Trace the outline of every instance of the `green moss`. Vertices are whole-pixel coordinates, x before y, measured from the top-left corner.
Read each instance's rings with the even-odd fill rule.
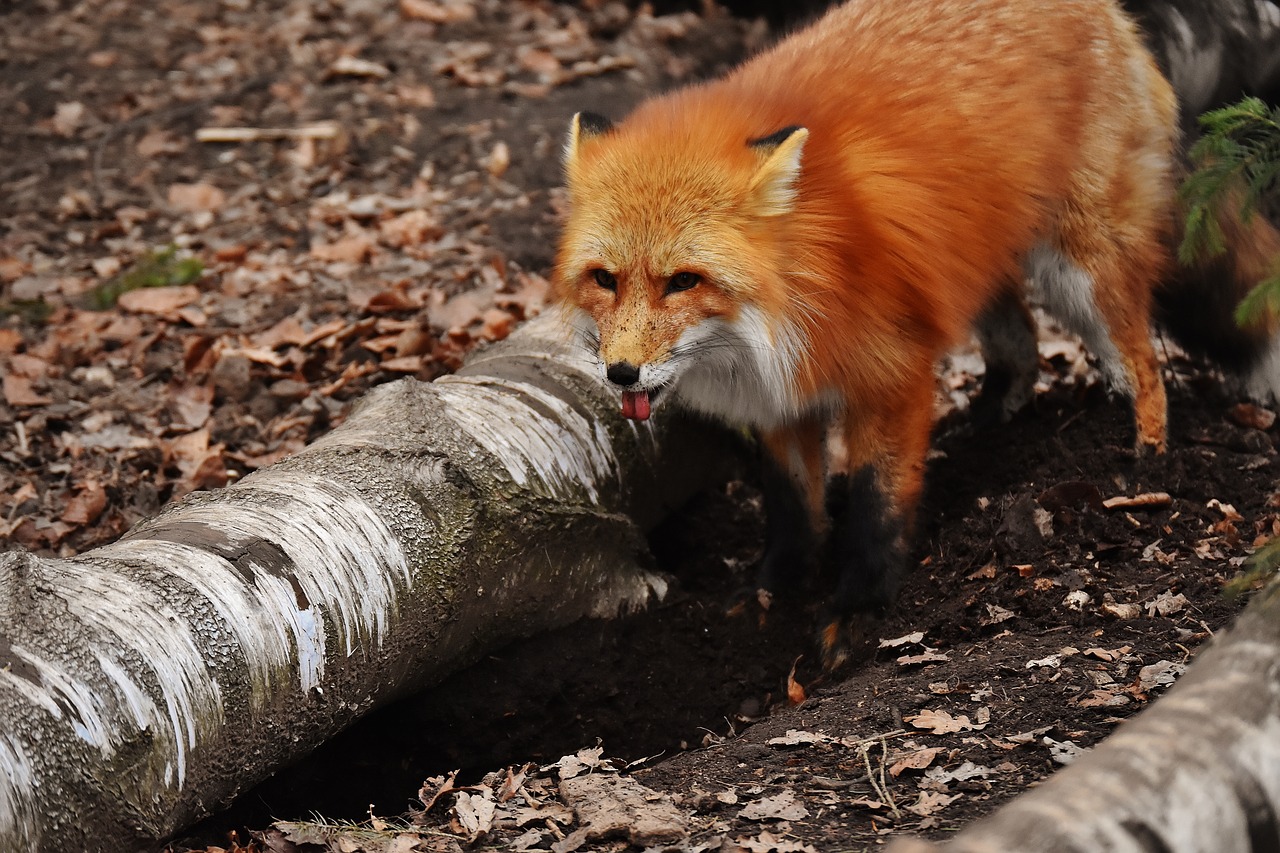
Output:
[[[170,245],[162,249],[155,250],[142,257],[128,269],[88,291],[83,298],[84,307],[96,310],[105,310],[114,306],[123,293],[141,288],[185,285],[198,280],[204,271],[203,263],[195,257],[179,257],[175,246]]]
[[[15,316],[25,322],[39,324],[46,322],[53,311],[53,306],[41,299],[34,300],[0,300],[0,318]]]

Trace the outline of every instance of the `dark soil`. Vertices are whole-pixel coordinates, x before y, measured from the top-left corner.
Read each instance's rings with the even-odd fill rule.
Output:
[[[1150,702],[1157,690],[1140,688],[1139,669],[1163,661],[1182,664],[1239,609],[1220,592],[1256,534],[1269,534],[1276,523],[1273,435],[1236,426],[1223,416],[1229,404],[1210,383],[1205,392],[1173,387],[1171,450],[1159,460],[1135,460],[1129,411],[1093,386],[1079,395],[1057,388],[1012,423],[975,435],[962,428],[939,439],[906,586],[896,608],[868,625],[860,657],[835,675],[822,675],[813,657],[819,588],[763,610],[731,608],[762,552],[762,515],[756,486],[739,480],[702,496],[651,534],[659,564],[679,581],[663,607],[617,622],[583,624],[515,645],[424,695],[379,712],[305,761],[245,796],[235,811],[211,821],[205,833],[318,812],[350,819],[403,812],[423,778],[459,768],[469,782],[500,767],[545,763],[599,741],[608,756],[645,765],[635,773],[645,784],[706,808],[725,808],[703,793],[794,790],[812,817],[789,823],[788,836],[827,849],[859,849],[900,828],[943,837],[1056,769],[1044,737],[1089,748]],[[792,729],[871,741],[875,767],[928,747],[943,747],[933,765],[952,770],[969,761],[991,774],[940,787],[958,798],[935,814],[892,816],[852,801],[876,798],[860,750],[838,745],[783,748],[765,744]],[[988,721],[980,730],[934,735],[903,722],[926,708]],[[1110,616],[1099,608],[1104,601],[1143,605],[1168,592],[1185,596],[1187,604],[1171,615]],[[1167,490],[1172,503],[1154,510],[1105,510],[1091,500]],[[918,803],[923,777],[910,769],[888,783],[900,809]],[[875,640],[924,633],[923,643],[879,651]],[[897,662],[927,645],[947,659],[922,665]],[[724,810],[730,834],[749,836],[761,828]],[[786,697],[791,667],[807,696],[796,708]],[[1214,500],[1232,504],[1244,520],[1226,524]],[[1051,514],[1052,532],[1041,533],[1032,517],[1038,508]],[[1060,666],[1028,667],[1068,648]],[[1088,596],[1074,607],[1064,601],[1071,592]]]
[[[478,319],[450,327],[420,303],[380,308],[366,297],[404,279],[454,296],[477,287],[489,267],[507,293],[524,273],[546,275],[556,230],[559,138],[579,108],[619,115],[646,93],[721,70],[765,37],[765,26],[719,13],[650,18],[615,3],[475,2],[475,17],[436,25],[403,18],[392,3],[201,3],[44,0],[0,12],[0,256],[9,358],[34,354],[47,363],[31,387],[48,402],[3,402],[0,417],[0,520],[11,544],[58,554],[104,542],[185,489],[211,486],[178,465],[170,441],[182,431],[147,394],[192,383],[211,388],[207,442],[234,478],[324,432],[369,385],[402,375],[439,376],[481,333]],[[1171,450],[1159,459],[1134,458],[1130,412],[1080,375],[1079,362],[1058,355],[1043,362],[1052,386],[1010,424],[974,432],[958,412],[942,421],[905,585],[896,608],[865,624],[857,658],[836,674],[822,674],[812,654],[824,579],[768,606],[737,606],[761,553],[763,521],[752,473],[700,497],[650,534],[657,563],[677,580],[664,605],[623,621],[584,624],[516,644],[424,695],[385,709],[241,798],[176,846],[223,844],[227,832],[318,813],[347,821],[405,812],[425,779],[460,767],[464,781],[507,766],[548,762],[598,742],[648,786],[677,795],[697,816],[703,837],[751,838],[763,830],[825,850],[864,849],[900,829],[944,836],[1056,769],[1052,743],[1091,747],[1158,695],[1149,665],[1183,664],[1239,610],[1221,594],[1253,547],[1277,531],[1275,429],[1257,430],[1215,377],[1175,356],[1169,365]],[[92,264],[106,256],[131,261],[172,240],[206,263],[198,304],[205,317],[107,312],[142,325],[134,335],[72,346],[56,336],[83,315],[76,299],[104,277]],[[380,244],[341,270],[312,248],[368,226],[359,216],[324,213],[318,200],[338,191],[403,197],[417,180],[434,187],[432,250]],[[340,346],[303,352],[295,365],[245,364],[242,381],[200,360],[210,341],[264,329],[293,315],[309,326],[342,319],[351,331]],[[334,118],[351,132],[345,150],[308,152],[274,141],[225,146],[192,143],[196,128],[216,124],[283,127]],[[629,65],[543,82],[519,58],[530,45],[555,45],[558,32],[577,32],[578,61],[626,55]],[[713,795],[730,791],[742,802],[792,789],[808,814],[787,822],[748,820]],[[68,450],[90,412],[111,405],[138,441]],[[231,200],[205,217],[175,207],[165,188],[193,181],[220,187]],[[929,766],[952,772],[972,761],[977,773],[925,778],[923,765],[877,779],[882,768],[937,747]],[[88,478],[103,483],[105,508],[74,518],[62,508]],[[344,51],[383,65],[387,79],[324,74]],[[415,352],[360,347],[419,326],[430,340]],[[911,724],[920,711],[944,711],[968,725],[944,735]],[[1104,509],[1102,499],[1167,491],[1170,502],[1150,508]],[[273,276],[255,291],[236,283],[275,265],[309,277]],[[768,745],[791,729],[829,736],[822,744]],[[497,175],[485,166],[499,140],[508,146],[511,164]],[[37,296],[55,311],[45,322],[17,310]],[[88,117],[55,123],[57,104],[82,103]],[[430,86],[435,106],[416,106],[401,87]],[[485,58],[467,63],[467,44],[487,45]],[[878,644],[920,631],[920,640],[880,649]],[[390,355],[421,356],[409,370]]]

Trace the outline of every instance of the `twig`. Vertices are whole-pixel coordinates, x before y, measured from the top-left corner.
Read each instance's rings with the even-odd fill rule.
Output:
[[[339,135],[339,126],[333,122],[319,122],[314,124],[291,128],[225,127],[204,127],[197,130],[195,135],[196,141],[208,143],[230,143],[254,141],[288,139],[333,139]]]
[[[882,738],[880,742],[882,749],[882,755],[878,775],[872,768],[869,755],[869,747],[863,746],[861,750],[869,782],[880,801],[889,808],[894,817],[895,821],[900,821],[902,816],[891,793],[889,792],[885,777],[885,767],[888,755],[887,748],[887,742]]]

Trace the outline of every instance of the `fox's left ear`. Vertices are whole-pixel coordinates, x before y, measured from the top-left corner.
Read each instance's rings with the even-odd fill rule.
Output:
[[[575,164],[582,144],[589,139],[609,132],[614,126],[608,118],[598,114],[589,112],[579,112],[572,117],[564,151],[564,162],[567,168],[572,170]]]
[[[754,214],[765,217],[783,215],[792,211],[797,193],[797,184],[800,173],[802,151],[809,132],[802,126],[789,126],[767,136],[749,141],[748,145],[760,154],[760,163],[749,185]]]

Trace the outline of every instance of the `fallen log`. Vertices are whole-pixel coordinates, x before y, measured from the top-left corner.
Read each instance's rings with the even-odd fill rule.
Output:
[[[889,853],[1197,853],[1257,853],[1280,850],[1280,580],[1275,580],[1249,605],[1232,628],[1215,638],[1168,694],[1045,783],[1021,795],[941,846],[913,839],[890,844]]]
[[[133,528],[121,540],[69,560],[12,552],[0,555],[0,851],[123,851],[147,849],[228,803],[235,795],[310,750],[375,707],[429,685],[508,642],[589,616],[610,616],[661,596],[666,583],[649,565],[642,530],[715,476],[724,434],[673,417],[652,428],[622,421],[589,365],[560,345],[561,330],[550,317],[527,324],[508,340],[474,356],[458,374],[428,384],[406,380],[375,388],[338,429],[297,454],[220,491],[193,494]]]

